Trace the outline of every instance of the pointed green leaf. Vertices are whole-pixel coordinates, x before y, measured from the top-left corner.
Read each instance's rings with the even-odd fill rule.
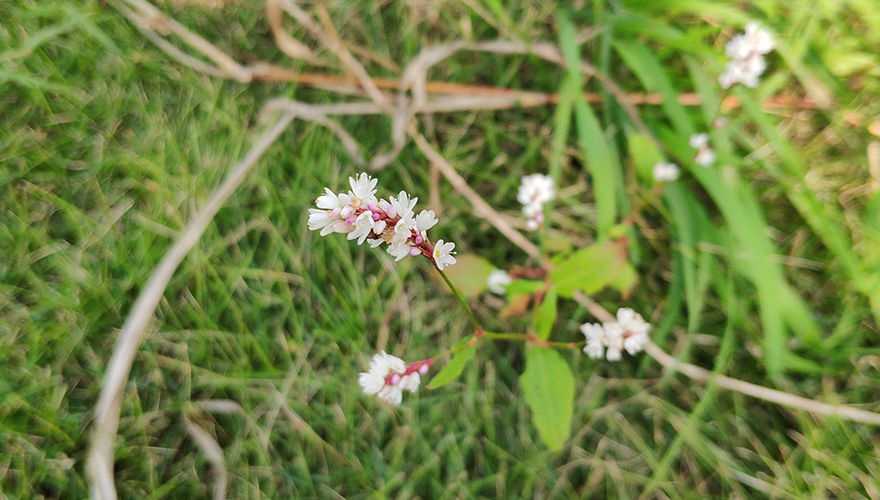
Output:
[[[580,290],[588,294],[592,294],[607,286],[614,286],[625,294],[635,283],[636,275],[626,259],[626,251],[623,241],[605,241],[585,248],[576,252],[556,266],[550,275],[550,279],[557,288],[558,295],[564,297],[571,297],[575,290]]]
[[[556,350],[545,348],[533,348],[526,353],[526,371],[519,377],[525,399],[531,410],[533,422],[544,442],[553,450],[558,450],[564,445],[569,436],[570,426],[573,412],[574,380],[568,365]]]
[[[442,386],[458,378],[461,374],[468,361],[470,361],[475,355],[478,343],[474,342],[473,345],[468,346],[461,350],[456,352],[451,361],[438,372],[427,386],[427,388],[432,389]],[[473,336],[461,341],[456,346],[465,344],[469,341],[473,340]]]
[[[537,291],[543,287],[544,283],[540,281],[521,279],[517,279],[505,287],[508,295],[527,294],[531,294]]]
[[[654,182],[653,173],[653,168],[658,162],[665,161],[664,157],[654,144],[649,139],[643,135],[638,133],[632,133],[627,136],[629,150],[640,177],[647,180]]]
[[[544,340],[548,339],[557,316],[557,294],[555,286],[551,286],[545,296],[539,308],[535,317],[534,331],[538,337]]]
[[[594,193],[597,211],[599,238],[604,239],[608,231],[615,223],[617,216],[617,197],[618,187],[623,186],[623,174],[616,156],[614,156],[597,118],[583,96],[581,61],[574,28],[564,11],[558,11],[559,38],[560,46],[568,71],[560,90],[561,94],[568,93],[575,97],[574,106],[578,140],[585,156],[594,187]]]

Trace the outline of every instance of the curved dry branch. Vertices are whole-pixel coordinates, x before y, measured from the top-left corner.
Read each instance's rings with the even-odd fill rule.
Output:
[[[802,410],[821,416],[836,416],[846,420],[875,425],[880,425],[880,414],[870,412],[845,405],[831,405],[791,394],[757,385],[722,375],[714,375],[709,370],[687,363],[681,362],[649,341],[644,346],[644,351],[661,364],[666,370],[677,371],[693,379],[704,383],[713,380],[721,387],[780,405]]]
[[[120,417],[121,403],[130,369],[147,327],[171,277],[184,258],[195,245],[210,222],[226,200],[241,183],[263,154],[293,120],[296,113],[289,111],[279,118],[259,139],[188,224],[158,265],[138,297],[118,338],[105,375],[94,422],[94,431],[88,461],[88,474],[91,480],[91,493],[93,498],[107,500],[117,498],[113,479],[114,445]]]
[[[710,371],[692,364],[682,362],[665,352],[649,340],[644,346],[645,352],[663,366],[666,370],[679,372],[694,380],[705,383],[712,380],[721,387],[752,397],[788,407],[806,411],[821,416],[836,416],[843,419],[873,425],[880,425],[880,414],[867,411],[845,405],[834,405],[822,403],[803,397],[757,385],[722,375],[716,375]],[[594,316],[604,322],[615,321],[615,317],[601,306],[578,290],[574,295],[574,299],[589,310]]]

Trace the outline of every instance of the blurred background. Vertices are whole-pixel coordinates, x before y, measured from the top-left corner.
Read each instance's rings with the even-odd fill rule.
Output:
[[[876,428],[789,410],[663,372],[648,357],[612,364],[566,353],[578,377],[570,442],[559,452],[549,451],[538,438],[517,380],[524,367],[522,344],[486,341],[459,380],[434,391],[423,388],[395,408],[363,394],[356,379],[380,348],[409,361],[433,356],[471,333],[467,317],[424,260],[404,259],[307,230],[307,210],[324,189],[345,190],[348,177],[364,170],[331,129],[298,119],[285,130],[219,212],[171,278],[136,356],[123,396],[115,457],[116,487],[121,498],[200,498],[215,495],[222,476],[227,498],[880,498],[880,441]],[[551,172],[560,190],[543,235],[524,234],[547,251],[565,253],[593,242],[604,225],[591,172],[590,140],[605,143],[615,166],[613,223],[642,206],[626,232],[639,282],[628,298],[611,289],[593,297],[608,308],[633,307],[654,324],[654,342],[681,359],[748,381],[827,402],[878,410],[880,287],[880,13],[875,0],[659,1],[578,1],[564,7],[575,32],[563,37],[555,2],[480,0],[351,2],[330,0],[296,3],[316,25],[342,42],[373,78],[396,81],[424,48],[461,41],[544,42],[577,52],[620,90],[592,77],[581,82],[604,134],[585,137],[581,110],[562,112],[553,104],[422,114],[414,125],[461,177],[513,227],[525,229],[516,194],[522,175]],[[0,2],[0,437],[0,498],[80,498],[88,495],[86,461],[102,379],[121,327],[152,271],[195,213],[266,127],[260,108],[277,96],[315,104],[368,101],[357,86],[327,88],[348,72],[325,42],[286,14],[281,28],[311,55],[295,58],[279,48],[261,0],[170,0],[154,3],[161,12],[247,68],[267,61],[293,73],[318,75],[314,82],[239,81],[175,59],[169,50],[208,60],[127,1],[13,1]],[[431,234],[504,270],[537,262],[488,223],[414,143],[407,141],[385,168],[373,172],[384,198],[405,188],[441,218]],[[533,55],[460,52],[429,70],[428,78],[469,94],[468,86],[574,96],[565,67]],[[776,34],[777,48],[757,89],[720,89],[726,41],[756,20]],[[377,114],[337,118],[367,160],[392,149],[391,117]],[[481,292],[479,285],[468,297],[485,327],[509,332],[529,329],[529,317],[498,318],[506,299]],[[639,167],[658,154],[685,167],[682,177],[659,198]],[[575,302],[563,302],[552,339],[580,342],[579,324],[594,319]],[[686,141],[695,132],[711,132],[720,159],[712,172],[694,167]],[[222,449],[222,467],[218,467],[187,422],[201,430]],[[656,93],[655,103],[626,107],[621,95]],[[772,263],[769,274],[749,265],[749,251]]]

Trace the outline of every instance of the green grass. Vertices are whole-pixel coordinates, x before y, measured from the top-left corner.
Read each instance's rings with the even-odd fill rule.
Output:
[[[410,361],[431,356],[470,334],[469,320],[424,263],[410,258],[395,264],[387,254],[307,231],[306,210],[325,186],[341,189],[356,169],[331,132],[300,120],[288,129],[230,199],[174,275],[133,366],[122,407],[114,470],[120,498],[208,497],[216,475],[182,422],[184,415],[215,437],[225,456],[229,498],[639,498],[874,498],[880,451],[877,429],[793,411],[662,373],[650,359],[603,364],[563,352],[576,371],[574,413],[569,444],[559,452],[548,451],[535,430],[517,379],[526,366],[522,344],[485,341],[459,380],[435,390],[422,389],[393,410],[362,394],[356,379],[378,347]],[[639,113],[662,147],[650,154],[613,96],[591,113],[572,96],[578,87],[602,91],[596,81],[575,82],[565,70],[531,57],[461,54],[431,70],[433,79],[564,93],[567,107],[439,114],[419,126],[491,205],[519,218],[515,194],[522,174],[552,171],[562,189],[547,236],[585,246],[646,199],[649,204],[629,233],[640,282],[628,300],[611,290],[595,297],[609,308],[633,306],[654,324],[653,339],[666,350],[719,373],[825,401],[878,410],[880,193],[853,189],[870,182],[865,152],[880,90],[875,51],[880,25],[873,2],[761,2],[761,11],[697,1],[600,2],[568,14],[575,33],[592,24],[605,30],[578,48],[551,9],[535,9],[527,2],[465,2],[421,9],[403,1],[358,7],[337,0],[326,4],[343,37],[403,66],[426,46],[471,36],[477,41],[509,36],[560,43],[588,57],[628,91],[695,92],[716,101],[714,81],[723,64],[723,41],[750,19],[762,19],[779,34],[782,49],[770,57],[766,81],[755,91],[736,91],[746,105],[727,114],[728,126],[712,131],[721,166],[709,171],[691,164],[686,134],[711,128],[714,107],[646,106]],[[86,497],[85,466],[94,408],[114,341],[137,295],[178,232],[253,142],[260,105],[279,94],[310,102],[335,102],[339,95],[278,84],[242,84],[195,74],[154,47],[111,4],[65,1],[50,3],[15,1],[0,6],[0,316],[0,498]],[[243,61],[259,58],[306,70],[276,50],[258,2],[212,9],[168,3],[159,7]],[[442,218],[431,233],[504,268],[527,263],[527,257],[477,216],[448,183],[440,183]],[[428,206],[429,164],[410,144],[378,177],[383,196],[406,188]],[[761,113],[754,102],[777,93],[799,95],[812,84],[830,91],[835,104],[828,110]],[[660,198],[649,197],[650,182],[637,172],[643,154],[665,156],[689,172]],[[341,119],[370,156],[388,149],[388,118],[356,117]],[[593,319],[575,303],[561,299],[553,340],[579,340],[578,324]],[[525,331],[530,319],[497,320],[498,299],[474,298],[477,315],[490,331]],[[605,179],[617,192],[593,193],[591,175],[602,158],[619,159],[621,172]],[[370,74],[388,78],[394,73],[370,63]],[[854,113],[864,117],[860,127],[843,120]],[[599,154],[586,141],[608,145]],[[590,134],[601,125],[605,142]]]

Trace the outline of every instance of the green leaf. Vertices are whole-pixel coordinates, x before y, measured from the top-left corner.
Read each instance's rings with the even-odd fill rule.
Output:
[[[477,296],[487,288],[487,279],[489,275],[495,268],[488,260],[473,254],[464,254],[466,255],[456,256],[456,264],[453,266],[448,266],[444,271],[448,277],[463,296],[469,298]]]
[[[508,295],[516,295],[525,293],[530,294],[535,292],[543,287],[544,283],[540,281],[521,279],[517,279],[505,287]]]
[[[651,182],[656,182],[653,177],[653,168],[658,162],[665,161],[664,157],[654,144],[649,139],[643,135],[638,133],[630,133],[627,138],[629,150],[638,173],[640,177]]]
[[[519,377],[524,397],[531,410],[533,422],[544,442],[553,450],[559,450],[568,439],[573,411],[574,385],[573,375],[564,359],[554,350],[546,348],[533,348],[526,353],[526,371]]]
[[[637,42],[629,41],[615,41],[614,46],[618,53],[627,65],[635,74],[649,92],[658,92],[662,98],[661,106],[678,133],[687,138],[694,133],[694,129],[685,109],[678,101],[678,95],[664,71],[662,65],[647,47]]]
[[[442,386],[458,378],[461,374],[468,361],[470,361],[475,355],[478,343],[474,342],[473,345],[468,346],[457,352],[449,363],[440,370],[427,386],[431,390]],[[463,345],[472,340],[474,340],[472,336],[456,344],[456,347]]]
[[[544,340],[548,339],[557,316],[557,294],[555,286],[551,286],[538,309],[535,318],[534,331],[538,337]]]
[[[558,17],[560,47],[564,57],[568,71],[560,90],[561,94],[571,94],[575,96],[574,107],[578,138],[587,160],[587,166],[592,177],[597,213],[599,239],[607,238],[607,232],[615,223],[617,212],[616,198],[618,186],[623,186],[623,175],[616,157],[612,153],[597,118],[583,97],[581,59],[573,26],[564,12],[560,11]]]
[[[588,294],[592,294],[607,286],[613,286],[625,294],[634,286],[637,276],[626,259],[626,250],[623,241],[605,241],[585,248],[576,252],[556,266],[550,274],[550,279],[557,288],[557,293],[563,297],[571,297],[575,290],[580,290]]]

